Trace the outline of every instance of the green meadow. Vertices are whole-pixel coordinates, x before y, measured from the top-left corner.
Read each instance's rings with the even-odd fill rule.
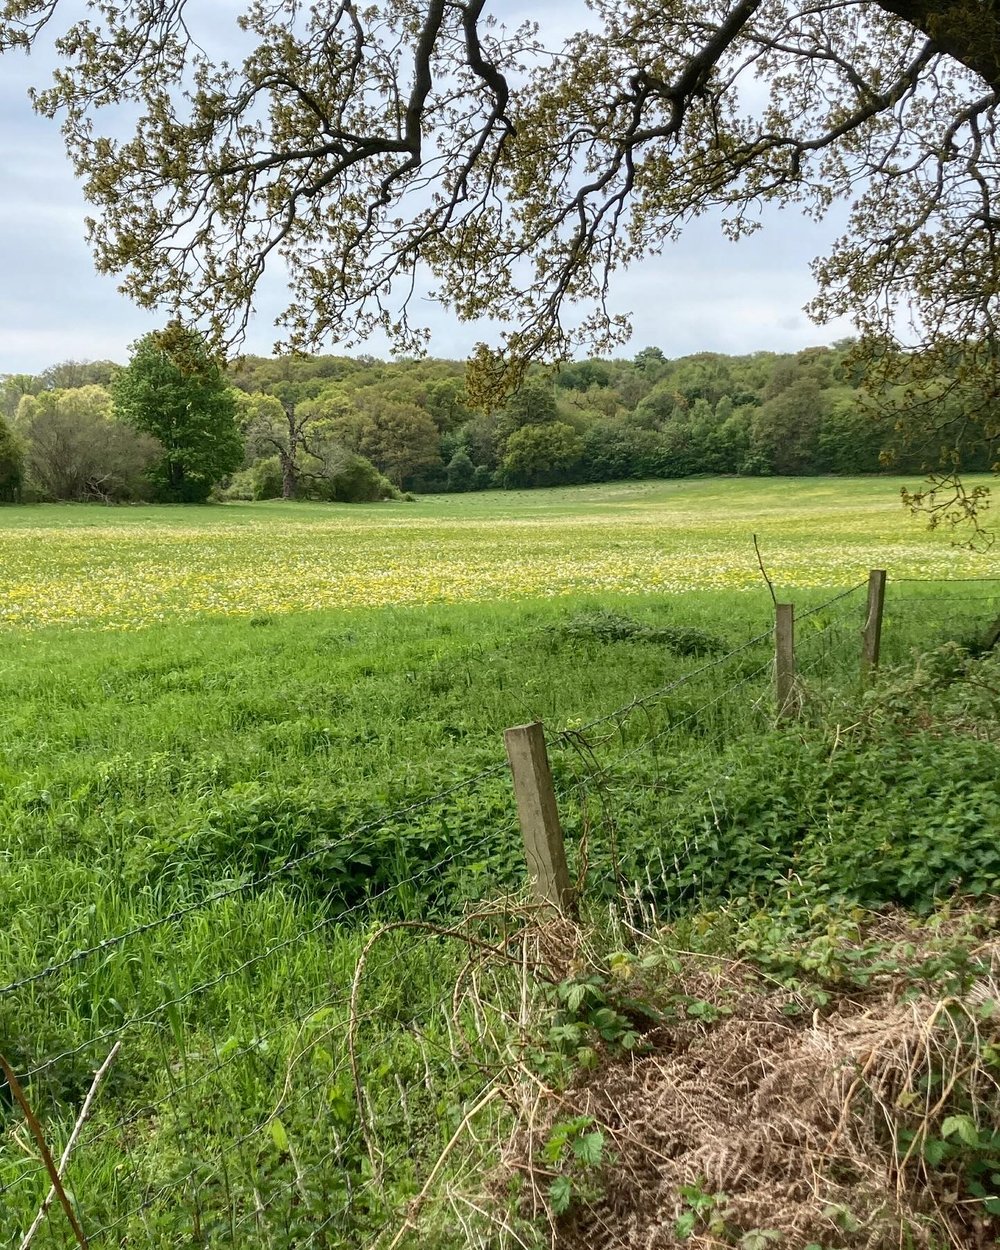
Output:
[[[709,480],[446,496],[374,506],[256,504],[199,508],[42,506],[0,512],[0,1048],[20,1075],[58,1154],[93,1074],[117,1039],[123,1044],[68,1175],[94,1245],[362,1246],[386,1225],[481,1087],[484,1056],[507,1026],[500,1019],[459,1047],[448,1005],[463,953],[445,939],[398,930],[379,942],[367,971],[359,1067],[370,1104],[361,1108],[343,1044],[355,958],[375,923],[403,920],[452,925],[481,900],[518,895],[525,877],[501,739],[506,725],[545,721],[574,872],[587,873],[585,896],[603,909],[626,891],[641,911],[670,918],[734,898],[763,900],[796,873],[823,899],[927,907],[952,879],[988,893],[1000,876],[981,830],[997,820],[995,747],[972,736],[944,758],[931,726],[904,726],[892,683],[914,650],[976,639],[999,610],[996,557],[966,550],[901,510],[894,480]],[[883,652],[887,674],[886,733],[831,752],[827,722],[857,723],[859,637],[868,569],[890,572]],[[8,1093],[0,1090],[0,1230],[11,1237],[31,1222],[49,1182]],[[777,594],[797,604],[804,723],[794,734],[775,727],[770,685],[772,604],[752,546],[755,533]],[[54,1210],[44,1244],[74,1245],[66,1220]],[[378,1123],[383,1160],[375,1165],[365,1123]],[[915,809],[924,813],[920,840],[911,837]]]
[[[950,577],[974,575],[986,566],[983,556],[954,548],[947,533],[930,534],[898,505],[899,482],[889,479],[811,479],[716,479],[438,496],[407,503],[365,505],[281,504],[118,508],[60,505],[5,510],[0,520],[0,624],[34,628],[51,625],[122,630],[212,615],[233,616],[540,599],[584,593],[633,596],[763,588],[750,537],[756,532],[778,588],[841,588],[862,579],[876,558],[895,576]]]

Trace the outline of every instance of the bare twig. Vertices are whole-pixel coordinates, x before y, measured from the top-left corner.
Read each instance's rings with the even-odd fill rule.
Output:
[[[59,1162],[58,1171],[60,1178],[65,1174],[67,1165],[80,1133],[89,1116],[94,1103],[98,1087],[116,1059],[122,1043],[118,1040],[96,1073],[82,1106]],[[27,1250],[45,1218],[57,1191],[53,1183],[32,1224],[20,1243],[19,1250]]]
[[[766,583],[772,599],[773,604],[777,607],[777,600],[773,585],[766,571],[762,558],[758,543],[756,534],[752,534],[752,538],[760,569]]]
[[[12,1093],[22,1110],[37,1144],[55,1191],[71,1225],[75,1237],[82,1250],[87,1250],[87,1241],[75,1212],[62,1184],[61,1177],[46,1143],[43,1131],[13,1070],[4,1056],[0,1053],[0,1064]]]
[[[360,987],[367,958],[375,944],[388,933],[397,930],[416,930],[451,938],[483,951],[503,961],[521,967],[524,954],[511,952],[501,947],[495,946],[459,929],[451,928],[420,921],[397,921],[384,924],[372,933],[358,957],[351,989],[348,1031],[348,1052],[360,1127],[374,1172],[377,1176],[380,1170],[376,1158],[377,1153],[373,1136],[364,1109],[364,1093],[357,1057],[357,1027],[359,1016],[357,1005]],[[535,975],[553,984],[557,979],[536,963],[533,969]]]
[[[414,1229],[422,1207],[428,1195],[434,1180],[472,1119],[491,1102],[501,1095],[501,1089],[494,1087],[471,1107],[464,1117],[435,1163],[420,1192],[411,1204],[407,1217],[390,1244],[387,1250],[395,1250],[406,1233]]]

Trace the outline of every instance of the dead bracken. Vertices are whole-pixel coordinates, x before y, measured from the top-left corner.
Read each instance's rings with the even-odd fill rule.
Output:
[[[519,1215],[547,1222],[554,1250],[662,1250],[681,1246],[841,1250],[934,1247],[977,1248],[997,1245],[1000,1221],[982,1197],[997,1193],[998,1064],[1000,985],[996,982],[1000,940],[978,913],[964,987],[944,997],[923,991],[907,972],[936,957],[950,934],[970,936],[968,915],[929,925],[900,915],[880,919],[865,935],[866,946],[877,940],[884,968],[868,986],[840,993],[812,1011],[748,962],[687,955],[667,990],[675,1001],[718,1004],[725,1013],[708,1022],[682,1014],[646,1035],[646,1053],[610,1057],[560,1091],[526,1081],[519,1121],[493,1183],[493,1196],[517,1191]],[[566,1123],[585,1125],[603,1137],[599,1166],[567,1165],[574,1195],[559,1215],[551,1196],[556,1169],[545,1146]]]

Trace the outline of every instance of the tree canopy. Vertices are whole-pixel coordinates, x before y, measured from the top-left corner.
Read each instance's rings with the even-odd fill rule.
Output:
[[[887,385],[914,371],[910,354],[899,365],[896,341],[920,347],[927,379],[948,363],[962,403],[917,417],[910,428],[946,469],[960,467],[963,421],[995,441],[1000,374],[996,313],[1000,268],[996,117],[1000,86],[1000,12],[977,0],[593,0],[586,28],[556,47],[533,24],[507,30],[485,0],[383,0],[361,7],[344,0],[247,2],[240,17],[243,59],[214,56],[211,35],[186,0],[120,0],[88,9],[84,19],[63,0],[0,0],[0,50],[56,34],[61,70],[34,99],[43,114],[62,117],[66,141],[95,212],[88,226],[99,268],[122,275],[125,290],[143,304],[181,309],[220,342],[239,340],[265,268],[280,257],[289,274],[291,297],[283,322],[286,344],[310,349],[325,341],[358,342],[381,327],[404,349],[420,348],[424,336],[406,307],[421,265],[432,276],[438,297],[467,319],[487,313],[509,328],[479,359],[475,393],[495,397],[533,359],[566,358],[582,340],[605,349],[623,339],[628,326],[607,310],[610,276],[673,239],[692,216],[719,207],[734,238],[758,228],[760,203],[773,200],[821,216],[838,197],[852,203],[849,229],[817,266],[816,316],[852,315]]]
[[[134,344],[129,365],[114,375],[111,392],[116,415],[135,429],[158,440],[163,452],[149,474],[161,499],[178,502],[204,502],[218,478],[238,468],[243,460],[243,443],[236,425],[236,407],[220,365],[208,350],[201,336],[173,320],[164,330],[149,333]]]
[[[894,472],[919,481],[923,460],[917,451],[883,454],[897,422],[919,395],[912,380],[875,399],[860,387],[850,339],[829,348],[812,348],[787,356],[763,351],[739,357],[705,353],[669,360],[660,350],[644,349],[631,358],[577,361],[554,375],[536,366],[518,392],[493,411],[470,412],[465,391],[466,364],[426,358],[387,362],[333,356],[242,357],[226,369],[226,406],[232,405],[246,445],[241,467],[217,468],[217,487],[226,499],[298,498],[350,502],[391,498],[403,491],[430,492],[711,474],[872,474]],[[61,366],[35,376],[0,377],[21,395],[14,424],[15,439],[25,450],[24,498],[140,498],[152,487],[162,493],[164,448],[114,417],[110,392],[96,384],[62,390],[47,383],[64,375]],[[925,406],[947,413],[956,405],[952,376],[944,372],[928,380],[919,396]],[[962,454],[969,475],[989,471],[991,448],[970,439]]]
[[[17,409],[16,431],[26,444],[29,497],[41,499],[106,502],[143,499],[150,493],[146,474],[163,455],[163,448],[153,437],[113,418],[111,394],[99,384],[87,384],[74,387],[41,388],[38,394],[25,394]],[[48,369],[42,378],[74,376]]]

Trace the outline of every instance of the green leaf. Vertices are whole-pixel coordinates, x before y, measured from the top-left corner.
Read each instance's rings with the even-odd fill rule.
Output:
[[[931,1167],[938,1167],[950,1152],[950,1148],[946,1142],[938,1138],[929,1138],[924,1142],[922,1152],[925,1160]]]
[[[268,1127],[269,1133],[277,1149],[283,1154],[288,1153],[289,1145],[288,1137],[285,1129],[280,1119],[275,1118],[270,1121]]]
[[[583,1163],[588,1166],[596,1166],[600,1164],[602,1158],[604,1143],[603,1133],[599,1131],[594,1131],[578,1137],[574,1140],[572,1149],[575,1156]]]
[[[782,1233],[773,1229],[751,1229],[740,1238],[739,1244],[740,1250],[768,1250],[768,1247],[782,1240]]]
[[[555,1130],[550,1136],[543,1147],[542,1154],[543,1161],[549,1164],[554,1164],[559,1161],[566,1143],[567,1137],[565,1131]]]
[[[587,986],[579,983],[571,984],[566,990],[565,995],[565,1000],[568,1010],[575,1012],[579,1010],[585,998]]]
[[[567,1177],[561,1176],[554,1179],[549,1188],[549,1194],[552,1210],[557,1216],[563,1214],[568,1210],[572,1200],[572,1181]]]
[[[677,1235],[681,1240],[685,1240],[689,1239],[695,1228],[697,1217],[693,1212],[686,1212],[677,1218],[675,1222],[675,1231]]]
[[[941,1135],[946,1139],[956,1134],[962,1142],[971,1147],[977,1147],[980,1143],[978,1126],[970,1116],[962,1114],[948,1117],[944,1120],[941,1126]]]

